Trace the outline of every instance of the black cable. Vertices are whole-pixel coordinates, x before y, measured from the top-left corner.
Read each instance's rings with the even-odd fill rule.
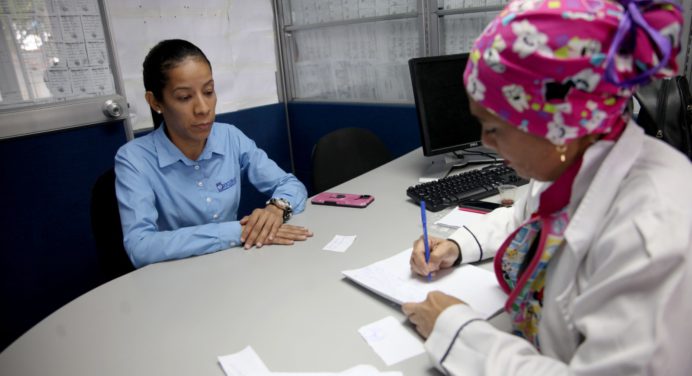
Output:
[[[488,152],[478,151],[464,150],[463,153],[466,154],[476,155],[480,155],[484,156],[489,159],[492,159],[493,161],[488,163],[496,164],[501,163],[495,154],[487,153]],[[453,151],[454,156],[460,159],[464,159],[464,155],[459,156],[458,152],[457,151]]]

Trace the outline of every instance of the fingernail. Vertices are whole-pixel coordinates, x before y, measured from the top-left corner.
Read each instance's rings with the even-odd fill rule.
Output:
[[[257,243],[256,246],[258,248],[262,247],[262,243]]]

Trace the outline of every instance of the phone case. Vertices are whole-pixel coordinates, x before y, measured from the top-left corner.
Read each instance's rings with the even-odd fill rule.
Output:
[[[314,204],[323,205],[342,206],[360,208],[364,208],[374,201],[374,197],[366,194],[351,194],[343,193],[323,192],[313,197],[310,201]]]
[[[490,212],[497,208],[503,205],[491,202],[481,201],[466,201],[459,204],[459,208],[471,210],[485,213]]]

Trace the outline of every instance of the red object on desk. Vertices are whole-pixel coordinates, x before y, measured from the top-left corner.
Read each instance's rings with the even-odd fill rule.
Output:
[[[486,214],[490,211],[488,211],[477,209],[462,207],[458,207],[458,210],[475,213],[482,214]]]

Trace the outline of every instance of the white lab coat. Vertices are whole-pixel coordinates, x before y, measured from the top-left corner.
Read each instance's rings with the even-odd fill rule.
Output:
[[[448,308],[438,318],[425,346],[439,370],[456,375],[692,375],[692,231],[692,165],[684,156],[659,140],[646,136],[636,124],[630,123],[617,143],[600,140],[585,152],[582,168],[575,181],[570,206],[571,220],[565,232],[566,243],[548,265],[542,318],[539,324],[540,352],[524,339],[494,328],[469,306],[457,305]],[[480,256],[479,245],[483,247],[483,257],[491,257],[510,231],[517,227],[536,208],[538,194],[547,187],[547,183],[532,183],[528,197],[520,201],[512,208],[497,210],[487,215],[482,223],[458,231],[451,237],[461,245],[463,262],[475,262]]]

